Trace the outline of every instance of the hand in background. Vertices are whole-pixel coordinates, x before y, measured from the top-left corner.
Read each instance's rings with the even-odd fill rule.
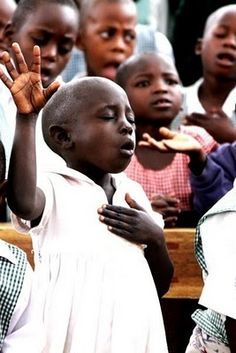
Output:
[[[176,198],[171,196],[156,194],[157,195],[153,195],[151,199],[151,203],[153,210],[162,214],[165,223],[165,227],[170,228],[175,227],[178,220],[178,217],[181,211],[181,210],[178,205],[179,205],[179,200]]]
[[[204,128],[217,142],[221,143],[230,142],[234,142],[236,139],[236,129],[233,125],[232,120],[220,109],[212,109],[211,111],[205,114],[193,113],[185,117],[182,124],[189,125],[195,125]]]
[[[139,142],[139,145],[148,147],[152,149],[155,149],[161,152],[175,152],[184,153],[188,154],[194,152],[198,152],[202,150],[201,144],[193,137],[189,135],[173,131],[165,127],[160,127],[159,132],[163,138],[162,140],[158,141],[153,138],[147,133],[143,134],[143,140]]]
[[[16,42],[11,45],[16,59],[17,66],[15,67],[12,62],[8,52],[3,52],[1,55],[2,60],[9,74],[10,78],[0,69],[0,78],[10,91],[17,107],[19,113],[22,114],[38,113],[52,95],[59,87],[59,82],[53,82],[50,86],[45,89],[42,86],[40,72],[41,65],[40,50],[39,46],[34,46],[33,51],[33,63],[29,69],[19,46]]]

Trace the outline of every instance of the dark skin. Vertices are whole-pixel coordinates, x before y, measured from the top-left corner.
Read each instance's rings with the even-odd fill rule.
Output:
[[[164,56],[147,53],[130,63],[129,69],[130,69],[124,84],[130,103],[135,114],[137,128],[136,129],[136,136],[138,144],[135,153],[140,164],[145,168],[153,170],[162,170],[172,162],[175,155],[171,153],[163,155],[149,149],[139,143],[142,139],[143,134],[147,133],[152,136],[157,140],[161,140],[163,136],[158,132],[161,126],[169,127],[181,108],[182,98],[180,87],[180,80],[177,72],[171,60]],[[175,227],[181,212],[179,205],[179,199],[172,194],[165,194],[155,193],[151,199],[152,208],[163,215],[166,227]]]
[[[117,149],[110,145],[111,149],[107,153],[107,147],[102,151],[108,160],[97,160],[93,152],[94,140],[90,138],[80,141],[76,128],[80,129],[87,120],[85,116],[82,122],[61,130],[57,126],[53,128],[52,138],[55,144],[60,142],[61,154],[66,160],[68,166],[82,172],[91,178],[104,189],[109,203],[100,207],[98,211],[100,221],[109,227],[109,231],[135,243],[146,244],[145,255],[154,278],[158,293],[161,297],[168,290],[173,272],[173,267],[168,255],[163,231],[146,211],[127,194],[126,201],[130,208],[110,205],[115,190],[111,182],[112,177],[107,169],[112,168],[111,172],[119,172],[125,168],[128,162],[127,156],[120,161],[114,158],[109,161],[109,155],[115,153]],[[13,67],[8,53],[4,52],[3,59],[11,80],[0,70],[0,78],[10,90],[18,110],[17,114],[15,138],[12,151],[8,181],[8,203],[13,212],[17,215],[36,224],[39,222],[45,206],[45,195],[36,185],[35,129],[38,113],[44,106],[49,98],[55,93],[59,86],[55,81],[47,88],[43,89],[40,77],[40,50],[38,46],[33,47],[33,64],[29,69],[19,47],[15,42],[12,47],[19,67],[18,71]],[[108,108],[109,118],[107,118],[107,110],[104,118],[92,114],[91,121],[86,123],[86,134],[91,137],[97,131],[101,131],[95,142],[100,146],[101,134],[106,132],[108,141],[130,138],[134,134],[133,119],[131,122],[131,112],[126,95],[118,91],[118,101],[125,102],[126,114],[119,114],[114,118],[112,109]],[[84,160],[83,148],[87,149],[88,155],[87,160]],[[27,180],[26,187],[22,188],[22,180]],[[119,107],[124,109],[123,102]],[[114,132],[113,138],[108,137]],[[111,87],[106,91],[112,91]],[[22,164],[25,168],[19,168]]]
[[[204,128],[220,143],[236,141],[236,130],[233,126],[229,117],[226,116],[222,109],[226,99],[236,84],[236,42],[235,38],[236,32],[236,5],[234,9],[225,7],[220,10],[221,14],[215,18],[216,19],[206,26],[203,37],[198,43],[196,49],[196,54],[201,56],[203,67],[203,81],[199,89],[198,96],[201,103],[206,112],[205,114],[201,114],[193,113],[185,118],[185,123],[189,125],[196,125]]]

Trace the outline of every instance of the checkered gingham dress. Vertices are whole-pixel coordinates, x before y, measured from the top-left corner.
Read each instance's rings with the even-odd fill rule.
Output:
[[[23,283],[26,270],[27,263],[27,259],[26,255],[22,250],[15,246],[10,244],[7,244],[10,250],[16,258],[16,263],[13,263],[4,257],[0,257],[0,351],[1,351],[4,339],[7,334],[8,329],[12,315],[14,311],[17,301],[21,291]]]

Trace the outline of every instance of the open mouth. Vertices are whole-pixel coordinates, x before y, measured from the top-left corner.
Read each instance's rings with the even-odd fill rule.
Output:
[[[133,155],[134,154],[134,150],[135,146],[133,141],[129,141],[125,143],[120,147],[120,150],[122,154],[127,156],[129,157]]]
[[[120,64],[121,63],[116,62],[112,62],[107,64],[106,64],[103,69],[103,75],[106,77],[114,80],[116,75],[117,70]]]
[[[234,55],[230,53],[221,53],[217,55],[217,58],[219,62],[223,65],[228,66],[233,66],[231,65],[235,64],[236,59]]]
[[[171,101],[169,99],[163,98],[159,98],[161,99],[155,99],[157,100],[153,101],[151,105],[154,107],[163,109],[168,108],[172,105]]]

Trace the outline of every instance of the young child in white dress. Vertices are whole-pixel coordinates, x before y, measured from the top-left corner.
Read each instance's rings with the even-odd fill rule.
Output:
[[[65,85],[57,91],[59,84],[55,82],[43,89],[40,77],[40,49],[35,45],[32,65],[29,69],[18,45],[14,42],[13,49],[18,65],[18,70],[13,67],[8,53],[4,53],[3,60],[8,71],[10,79],[0,70],[0,77],[11,92],[17,108],[16,128],[8,177],[8,203],[14,214],[13,219],[19,230],[28,232],[32,235],[35,257],[35,272],[38,283],[39,302],[47,335],[45,353],[168,353],[162,316],[158,297],[168,290],[173,271],[172,264],[169,258],[162,229],[163,221],[161,216],[152,212],[150,204],[140,185],[127,178],[122,172],[129,163],[135,149],[134,116],[124,90],[109,79],[94,77],[81,78]],[[54,168],[37,179],[35,144],[35,127],[39,111],[43,106],[42,127],[45,140],[51,149],[62,157],[68,165]]]

